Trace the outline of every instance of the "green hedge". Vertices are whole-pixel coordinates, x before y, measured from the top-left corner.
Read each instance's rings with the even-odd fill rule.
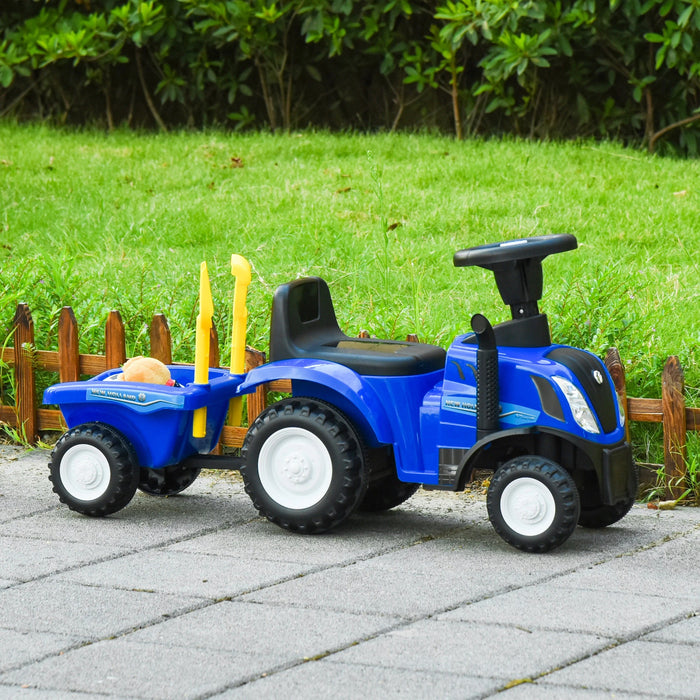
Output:
[[[695,0],[575,0],[571,1],[451,0],[435,3],[412,0],[252,0],[16,0],[0,8],[0,115],[74,123],[170,127],[223,125],[278,129],[314,126],[338,129],[387,129],[426,127],[453,131],[457,137],[508,133],[535,138],[602,137],[697,154],[700,99],[700,4]]]

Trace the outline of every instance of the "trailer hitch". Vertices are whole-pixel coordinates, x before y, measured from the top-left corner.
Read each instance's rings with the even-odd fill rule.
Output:
[[[232,471],[238,471],[245,462],[244,458],[238,456],[232,455],[202,454],[195,454],[186,458],[180,463],[182,467],[213,470]]]

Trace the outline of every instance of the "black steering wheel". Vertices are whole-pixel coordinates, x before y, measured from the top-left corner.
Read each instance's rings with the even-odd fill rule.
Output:
[[[454,265],[458,267],[477,266],[489,269],[504,263],[528,259],[541,260],[551,254],[568,251],[577,248],[577,238],[571,234],[551,234],[547,235],[483,245],[458,251],[453,256]]]
[[[571,250],[577,248],[577,238],[571,234],[552,234],[548,235],[484,245],[458,251],[454,255],[454,265],[458,267],[477,266],[493,271],[500,295],[505,304],[510,306],[513,319],[520,320],[539,315],[537,302],[542,296],[542,260],[549,255]]]

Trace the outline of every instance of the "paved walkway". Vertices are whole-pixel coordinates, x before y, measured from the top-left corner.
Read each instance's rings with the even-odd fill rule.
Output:
[[[308,537],[289,534],[258,518],[237,479],[205,475],[179,497],[160,499],[139,493],[128,507],[112,517],[96,520],[75,514],[59,504],[47,479],[47,453],[0,446],[0,698],[359,698],[571,698],[700,698],[700,508],[657,512],[637,505],[621,523],[602,531],[577,530],[564,546],[546,555],[526,555],[506,546],[492,531],[481,499],[422,490],[404,506],[383,514],[359,515],[334,533]]]

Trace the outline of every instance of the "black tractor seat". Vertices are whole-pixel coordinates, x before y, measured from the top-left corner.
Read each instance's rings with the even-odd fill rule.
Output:
[[[404,341],[352,338],[344,334],[339,328],[327,283],[319,277],[308,277],[282,285],[276,291],[273,297],[270,342],[270,361],[288,359],[315,359],[332,361],[350,368],[360,374],[378,376],[401,376],[423,374],[444,368],[446,354],[444,349],[438,346]]]

